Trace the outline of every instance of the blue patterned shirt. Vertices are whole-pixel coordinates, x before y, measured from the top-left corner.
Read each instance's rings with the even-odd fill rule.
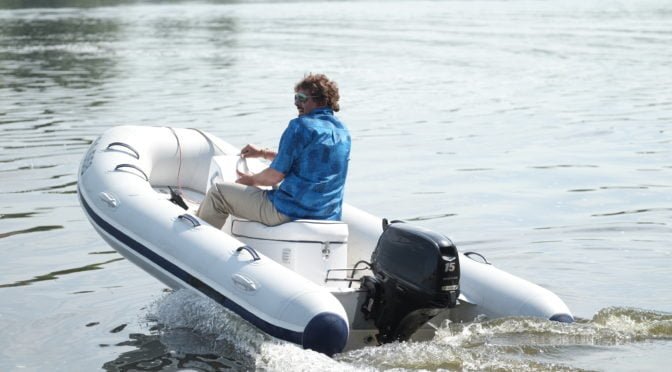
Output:
[[[285,178],[278,189],[269,192],[269,198],[279,212],[295,219],[311,219],[340,220],[351,145],[351,138],[347,127],[338,120],[330,108],[322,107],[291,120],[282,135],[277,154],[270,167],[284,174]]]

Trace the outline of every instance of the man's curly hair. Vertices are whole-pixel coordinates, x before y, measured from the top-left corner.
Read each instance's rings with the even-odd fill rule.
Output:
[[[340,98],[338,87],[336,83],[328,79],[326,75],[322,74],[314,74],[310,73],[303,78],[294,88],[295,92],[302,90],[307,92],[312,96],[314,101],[321,106],[328,106],[335,112],[339,111],[340,107],[338,102]]]

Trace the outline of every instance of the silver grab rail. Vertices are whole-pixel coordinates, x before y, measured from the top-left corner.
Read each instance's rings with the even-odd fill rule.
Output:
[[[201,226],[200,222],[194,217],[188,214],[183,214],[178,216],[178,219],[184,220],[189,222],[195,227]]]
[[[247,245],[245,245],[236,249],[236,252],[240,252],[243,250],[245,250],[249,252],[252,256],[254,261],[260,260],[260,257],[256,251],[251,247]]]
[[[133,152],[135,156],[135,158],[139,160],[140,158],[140,156],[137,150],[136,150],[131,146],[125,143],[121,142],[111,142],[107,147],[108,151],[112,146],[120,146],[125,148]]]
[[[146,174],[142,169],[135,165],[131,164],[123,163],[125,164],[120,164],[115,167],[114,171],[116,171],[122,168],[132,168],[136,170],[141,173],[144,178],[148,183],[149,181],[148,177]]]
[[[476,252],[470,251],[466,252],[463,252],[463,256],[464,255],[477,262],[479,261],[477,261],[472,258],[471,255],[474,255],[480,257],[483,261],[482,263],[489,265],[491,265],[491,263],[487,261],[487,259],[481,254]]]

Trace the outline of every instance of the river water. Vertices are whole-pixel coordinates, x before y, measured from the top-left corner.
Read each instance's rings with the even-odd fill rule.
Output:
[[[660,0],[294,2],[1,0],[0,13],[0,371],[185,370],[514,370],[666,370],[672,360],[672,37],[672,2]],[[479,251],[498,267],[548,288],[563,298],[580,321],[571,325],[519,318],[442,325],[432,342],[394,344],[343,353],[330,358],[270,339],[208,301],[187,293],[173,292],[114,252],[94,231],[81,210],[76,197],[77,166],[90,143],[107,128],[124,124],[193,127],[208,131],[240,146],[250,142],[273,147],[294,112],[293,85],[307,72],[324,72],[339,83],[342,97],[340,117],[349,125],[354,139],[346,201],[380,216],[409,221],[449,235],[461,250]]]

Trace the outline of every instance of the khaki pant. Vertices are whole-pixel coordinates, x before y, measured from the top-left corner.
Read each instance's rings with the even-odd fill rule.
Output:
[[[254,187],[233,183],[222,183],[210,188],[199,208],[196,215],[218,229],[221,229],[230,214],[253,221],[260,222],[268,226],[273,226],[291,221],[291,218],[277,211],[267,196],[267,191]]]

